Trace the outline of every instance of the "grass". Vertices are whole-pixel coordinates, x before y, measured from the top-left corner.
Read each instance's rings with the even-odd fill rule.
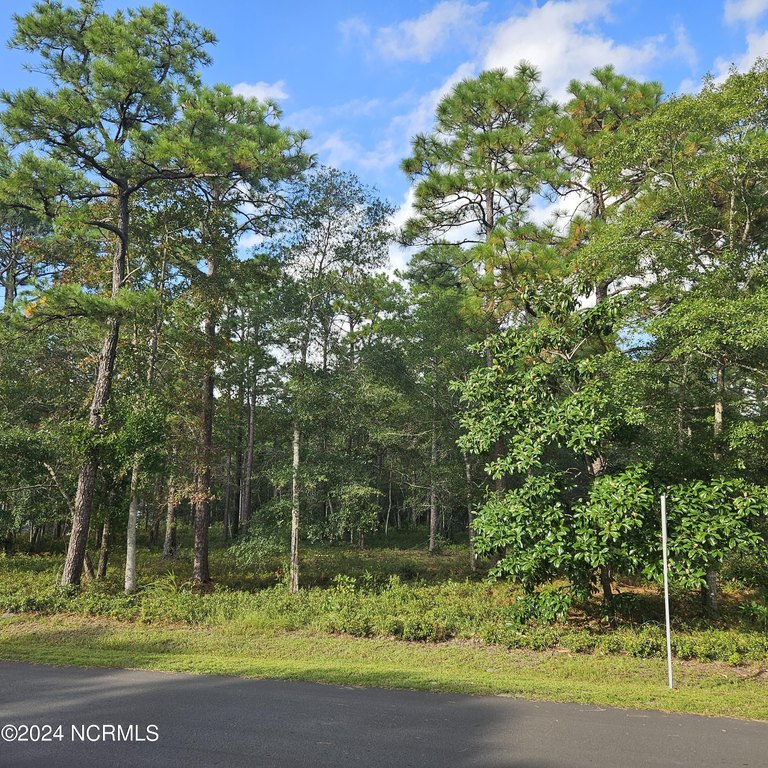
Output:
[[[245,569],[223,547],[212,550],[213,589],[201,593],[190,588],[191,553],[183,548],[176,561],[166,561],[144,547],[139,557],[140,589],[134,596],[122,595],[122,563],[113,562],[109,579],[72,591],[56,586],[63,555],[18,555],[0,560],[0,659],[309,680],[332,683],[508,695],[539,699],[768,719],[768,631],[743,611],[747,592],[733,590],[724,594],[722,620],[715,626],[700,623],[693,596],[681,594],[675,600],[676,691],[666,689],[661,604],[657,589],[626,583],[612,622],[601,616],[598,602],[579,605],[565,621],[549,623],[532,613],[514,587],[501,584],[489,586],[468,570],[466,547],[449,546],[437,557],[428,556],[419,540],[404,537],[382,541],[363,551],[351,546],[305,547],[302,562],[303,588],[297,596],[286,593],[279,557]]]
[[[0,618],[0,658],[7,660],[85,666],[129,668],[261,678],[297,679],[337,684],[500,695],[618,707],[639,708],[768,720],[768,685],[762,666],[731,667],[721,664],[675,663],[678,689],[667,690],[664,660],[600,655],[583,656],[561,651],[537,652],[504,649],[463,642],[432,644],[398,641],[387,638],[366,639],[301,632],[272,632],[230,624],[218,627],[156,626],[74,616],[15,616]]]

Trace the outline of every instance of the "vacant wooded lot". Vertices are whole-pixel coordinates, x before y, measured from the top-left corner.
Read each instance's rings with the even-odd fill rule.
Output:
[[[206,83],[201,73],[212,63],[213,33],[161,5],[108,12],[98,0],[45,0],[15,18],[11,47],[26,54],[37,84],[0,94],[0,608],[0,657],[210,671],[519,694],[767,718],[765,677],[768,643],[768,67],[763,60],[679,97],[603,65],[554,100],[529,62],[458,81],[438,99],[430,130],[414,135],[400,165],[413,193],[405,216],[355,173],[320,164],[308,148],[309,133],[284,123],[279,104]],[[673,647],[681,690],[665,693],[660,496],[667,503]],[[393,271],[387,257],[407,247],[408,268]]]

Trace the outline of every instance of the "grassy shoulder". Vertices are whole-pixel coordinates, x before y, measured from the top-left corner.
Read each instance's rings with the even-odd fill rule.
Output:
[[[612,616],[601,615],[599,601],[578,606],[557,618],[546,616],[511,584],[489,585],[467,569],[466,548],[455,546],[432,558],[418,546],[398,546],[305,548],[304,588],[292,596],[281,582],[280,562],[249,570],[236,562],[225,547],[212,552],[215,585],[201,593],[188,582],[190,552],[183,550],[175,561],[162,560],[158,552],[143,548],[139,561],[140,584],[136,595],[123,594],[121,562],[113,563],[108,579],[65,590],[58,585],[62,553],[0,557],[0,658],[44,663],[120,667],[312,680],[330,683],[496,694],[592,704],[768,719],[768,634],[763,616],[744,613],[758,595],[739,590],[723,594],[721,621],[701,622],[693,595],[679,594],[674,602],[675,625],[673,635],[677,690],[667,691],[664,664],[663,608],[656,588],[625,583]],[[558,607],[557,585],[553,585],[550,607]]]
[[[78,616],[39,616],[27,614],[0,618],[0,659],[66,665],[115,667],[261,678],[299,679],[325,683],[503,695],[545,700],[768,720],[768,683],[764,667],[757,665],[730,666],[716,663],[675,662],[676,690],[667,690],[664,660],[620,656],[575,654],[561,649],[543,652],[512,650],[462,641],[439,643],[403,642],[388,638],[358,638],[308,632],[268,631],[239,624],[212,626],[149,625]]]

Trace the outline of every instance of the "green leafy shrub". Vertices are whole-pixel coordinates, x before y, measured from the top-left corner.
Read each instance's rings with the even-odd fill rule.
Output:
[[[661,655],[665,651],[666,645],[665,634],[661,628],[653,626],[646,626],[636,631],[617,630],[617,631],[622,640],[622,648],[625,653],[634,657],[647,658]]]
[[[765,632],[768,632],[768,604],[754,600],[740,606],[740,611],[743,621],[748,624],[761,629]]]
[[[561,634],[559,642],[561,646],[575,653],[592,653],[596,648],[598,644],[598,636],[586,630],[574,630],[576,631],[565,632]]]

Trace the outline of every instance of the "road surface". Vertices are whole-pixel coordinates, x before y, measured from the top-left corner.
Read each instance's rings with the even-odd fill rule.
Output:
[[[0,765],[4,768],[135,768],[140,765],[167,768],[449,768],[641,768],[680,766],[695,768],[766,768],[768,764],[768,723],[518,700],[423,692],[339,687],[308,683],[106,669],[59,667],[0,662]]]

